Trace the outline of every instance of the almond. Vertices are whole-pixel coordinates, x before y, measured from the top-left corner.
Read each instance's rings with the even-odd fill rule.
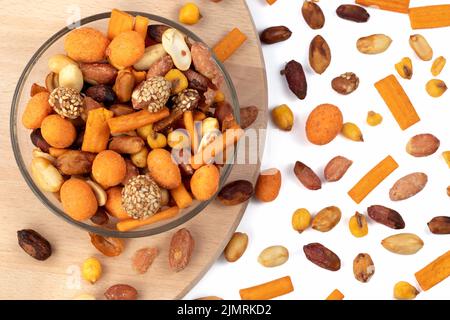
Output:
[[[321,29],[324,25],[325,21],[325,17],[322,10],[316,2],[305,0],[302,7],[302,14],[305,21],[311,29]]]
[[[331,182],[339,181],[345,174],[349,168],[353,163],[354,162],[342,156],[337,156],[335,157],[329,161],[324,170],[324,176],[326,180],[326,181]]]
[[[135,271],[139,274],[143,274],[147,272],[148,268],[152,265],[159,252],[158,248],[154,247],[152,248],[143,248],[136,251],[133,257],[132,262],[132,266]]]
[[[236,180],[224,186],[221,190],[218,195],[218,200],[224,205],[230,206],[239,204],[244,202],[248,200],[252,197],[253,193],[253,187],[252,183],[246,180]]]
[[[375,221],[388,227],[394,229],[402,229],[405,227],[405,223],[401,215],[396,211],[392,209],[379,205],[373,205],[367,209],[369,217]]]
[[[303,250],[308,260],[322,268],[332,271],[339,271],[341,264],[339,257],[333,252],[321,244],[319,243],[311,243],[304,246]]]
[[[341,218],[341,212],[339,208],[334,206],[330,206],[323,209],[317,213],[312,222],[312,228],[318,231],[327,232],[334,228],[339,222]]]
[[[402,233],[385,238],[381,243],[384,248],[392,252],[397,254],[408,255],[414,254],[422,248],[424,244],[422,240],[417,235],[410,233]]]
[[[255,190],[255,195],[257,199],[263,202],[270,202],[276,199],[279,193],[281,186],[281,180],[282,182],[281,174],[279,170],[275,168],[271,168],[261,172],[256,183]]]
[[[435,153],[438,149],[440,145],[440,142],[438,138],[431,134],[419,134],[412,137],[407,144],[406,149],[407,153],[415,157],[423,157],[431,155]]]
[[[316,73],[321,74],[325,72],[331,62],[331,51],[325,39],[322,36],[318,35],[313,38],[310,44],[309,53],[309,62],[311,67]]]
[[[170,243],[169,254],[169,266],[173,271],[178,272],[186,268],[190,261],[194,248],[195,243],[193,238],[190,233],[186,228],[184,228],[177,231],[173,236]]]
[[[427,175],[420,172],[415,172],[417,173],[412,173],[405,176],[398,180],[393,186],[390,190],[389,194],[391,201],[398,201],[407,199],[415,195],[424,189],[427,183],[428,179]]]
[[[321,189],[321,182],[319,177],[312,171],[313,170],[301,162],[297,161],[294,168],[294,172],[296,176],[303,185],[308,189],[312,190],[316,190]]]

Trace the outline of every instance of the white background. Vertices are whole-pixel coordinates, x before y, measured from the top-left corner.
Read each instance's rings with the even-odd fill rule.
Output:
[[[295,114],[295,126],[291,132],[281,132],[270,123],[262,168],[276,167],[281,170],[283,179],[280,195],[274,202],[265,204],[252,200],[237,231],[246,232],[249,237],[248,249],[240,260],[229,264],[222,256],[202,280],[185,298],[191,299],[214,294],[225,299],[239,299],[239,289],[255,285],[287,275],[291,276],[295,290],[282,299],[323,299],[337,287],[348,299],[392,299],[393,286],[397,281],[404,280],[417,285],[413,274],[450,248],[450,235],[434,235],[429,232],[426,224],[433,216],[450,215],[450,199],[446,194],[446,188],[450,183],[450,172],[441,155],[442,151],[449,150],[450,92],[437,99],[429,97],[425,90],[425,83],[433,77],[430,72],[431,62],[423,62],[416,57],[407,42],[412,33],[422,33],[434,49],[435,57],[443,55],[450,59],[450,28],[412,31],[407,15],[373,9],[369,9],[371,17],[368,23],[359,24],[337,18],[335,11],[339,4],[353,2],[323,0],[319,3],[326,16],[325,28],[311,31],[300,14],[302,0],[281,0],[269,7],[264,0],[247,0],[259,32],[269,26],[286,25],[294,33],[288,41],[263,47],[268,79],[269,95],[269,108],[285,103],[289,105]],[[417,124],[402,132],[373,86],[375,82],[392,73],[396,74],[393,64],[408,55],[413,61],[414,73],[412,80],[400,80],[422,120]],[[345,120],[358,124],[363,132],[365,143],[352,142],[339,137],[326,146],[314,146],[306,140],[304,130],[305,122],[310,111],[320,103],[333,103],[341,108]],[[342,180],[335,183],[324,183],[320,191],[310,191],[303,187],[293,175],[293,164],[299,159],[321,175],[327,162],[336,155],[346,156],[355,162]],[[374,204],[386,205],[400,212],[406,223],[406,229],[397,231],[369,221],[369,235],[363,238],[353,238],[348,229],[348,219],[357,211],[367,214],[366,208]],[[310,228],[300,235],[291,228],[291,217],[295,209],[304,207],[314,213],[329,205],[339,206],[343,215],[340,223],[329,233],[321,233]],[[401,166],[377,188],[358,206],[346,193],[367,171],[390,153]],[[415,171],[425,172],[430,180],[423,191],[414,197],[400,202],[391,202],[388,195],[389,189],[398,178]],[[284,78],[278,73],[291,58],[300,61],[306,70],[309,88],[307,98],[301,102],[289,91]],[[305,259],[302,247],[309,242],[321,242],[341,257],[342,268],[334,273],[320,268]],[[379,242],[386,237],[401,232],[411,232],[420,236],[425,242],[424,248],[414,255],[402,256],[386,251]],[[329,43],[332,53],[332,64],[323,75],[314,75],[308,63],[308,50],[310,41],[317,34],[321,34]],[[434,133],[442,142],[437,154],[424,158],[415,158],[405,153],[405,146],[409,138],[418,133]],[[370,56],[359,53],[355,45],[357,38],[376,33],[385,33],[393,39],[391,47],[383,54]],[[289,249],[290,258],[284,265],[269,269],[258,264],[257,258],[262,249],[272,245],[282,245]],[[353,277],[352,264],[355,255],[365,252],[370,254],[375,264],[375,273],[369,283],[360,283]],[[355,72],[360,77],[360,88],[350,96],[340,96],[331,89],[330,82],[336,76],[349,71]],[[416,299],[450,299],[450,278],[426,292],[422,292]],[[368,110],[380,112],[385,118],[379,127],[369,127],[365,121]],[[412,1],[411,6],[445,3],[449,1]],[[439,77],[450,84],[450,64]]]

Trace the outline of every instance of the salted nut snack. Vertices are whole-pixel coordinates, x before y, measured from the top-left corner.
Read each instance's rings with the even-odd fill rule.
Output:
[[[211,147],[223,149],[234,145],[238,139],[221,139],[234,130],[243,131],[234,119],[233,110],[221,89],[225,79],[207,46],[189,39],[177,29],[162,25],[150,25],[146,17],[135,17],[114,8],[107,31],[84,27],[71,31],[64,40],[64,51],[53,56],[48,61],[49,73],[41,75],[45,86],[33,84],[31,97],[22,116],[22,124],[31,131],[31,140],[35,147],[31,168],[34,180],[43,191],[55,193],[67,215],[78,221],[91,221],[97,225],[126,231],[176,216],[180,211],[195,204],[194,200],[207,201],[215,195],[219,187],[220,173],[219,160],[209,156]],[[189,8],[185,9],[181,20],[191,21]],[[247,126],[253,121],[246,121]]]

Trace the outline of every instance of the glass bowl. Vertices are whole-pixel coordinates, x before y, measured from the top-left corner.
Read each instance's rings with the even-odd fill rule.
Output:
[[[40,47],[27,64],[18,81],[12,102],[10,118],[10,128],[11,140],[15,158],[19,168],[30,189],[49,210],[66,221],[89,232],[111,237],[130,238],[150,236],[170,230],[190,220],[204,209],[215,197],[207,201],[196,202],[189,208],[182,210],[175,218],[157,223],[132,231],[121,232],[108,227],[104,227],[93,224],[89,220],[81,222],[73,219],[64,212],[60,203],[54,194],[40,190],[33,180],[30,171],[30,166],[32,158],[32,151],[35,147],[30,140],[31,130],[24,128],[20,119],[29,98],[30,89],[33,83],[43,84],[49,71],[47,63],[51,56],[58,53],[63,53],[64,38],[73,28],[65,27],[51,37]],[[226,79],[221,90],[232,107],[237,121],[239,122],[239,105],[236,92],[230,77],[222,64],[215,59],[216,63]],[[177,23],[162,17],[142,12],[128,11],[132,16],[141,15],[149,18],[151,23],[164,24],[177,29],[193,40],[203,42],[199,37],[181,25]],[[106,12],[87,17],[73,24],[77,26],[87,26],[95,28],[106,33],[110,13]],[[226,181],[232,167],[231,163],[226,163],[221,169],[220,186]]]

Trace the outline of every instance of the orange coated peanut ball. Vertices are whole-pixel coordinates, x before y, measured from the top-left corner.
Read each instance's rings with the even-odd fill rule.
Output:
[[[64,182],[60,190],[60,196],[63,208],[66,213],[73,219],[78,221],[82,221],[90,218],[97,212],[98,206],[97,200],[93,191],[89,184],[83,180],[75,178],[72,178]]]
[[[197,200],[204,201],[210,199],[218,190],[220,179],[220,174],[218,169],[215,165],[209,164],[211,165],[206,165],[196,170],[192,177],[190,182],[191,190],[194,196]]]
[[[70,121],[56,114],[47,116],[42,122],[41,127],[41,132],[43,137],[50,146],[57,148],[66,148],[72,145],[76,138],[77,134],[75,127]]]
[[[64,48],[68,56],[72,59],[78,62],[89,63],[104,61],[106,49],[109,43],[109,41],[105,35],[99,31],[92,28],[84,27],[71,31],[65,39]]]
[[[92,169],[92,174],[95,180],[101,185],[106,188],[118,185],[124,179],[126,172],[126,163],[124,159],[121,155],[113,151],[109,150],[106,150],[99,153],[95,158],[93,162]]]
[[[25,127],[29,129],[36,129],[40,127],[43,120],[52,112],[52,108],[48,102],[49,96],[49,92],[40,92],[35,95],[31,98],[27,104],[24,112],[22,116],[22,122]]]
[[[114,66],[119,69],[123,69],[131,66],[137,62],[143,56],[145,49],[145,42],[143,38],[140,34],[135,31],[128,31],[120,34],[113,39],[107,48],[106,53],[109,59],[110,63]]]
[[[105,205],[105,207],[108,213],[114,217],[120,220],[129,219],[130,217],[125,210],[122,205],[122,191],[123,187],[117,186],[116,187],[108,188],[110,189],[106,190],[107,196],[107,201]]]

